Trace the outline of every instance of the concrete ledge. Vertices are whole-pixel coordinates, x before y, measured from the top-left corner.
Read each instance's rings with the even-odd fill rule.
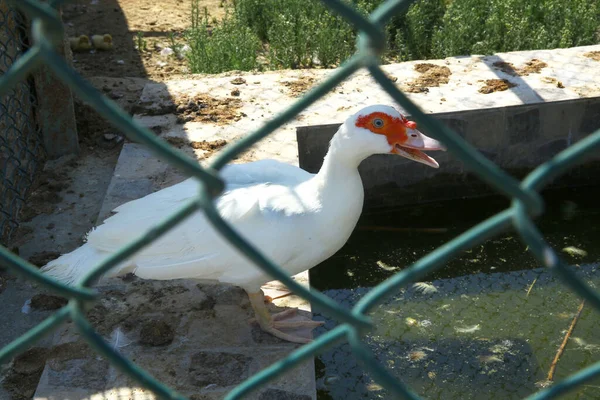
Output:
[[[414,61],[381,66],[382,70],[425,112],[434,114],[464,111],[478,111],[491,108],[588,98],[600,96],[600,63],[587,55],[600,50],[600,45],[572,48],[501,53],[489,56],[472,55],[438,60]],[[300,96],[329,77],[335,71],[323,69],[271,71],[263,73],[226,73],[218,75],[191,76],[187,79],[147,84],[136,108],[136,120],[165,139],[173,138],[194,141],[222,139],[232,142],[248,134],[296,102]],[[367,70],[361,69],[277,130],[248,150],[239,160],[243,162],[269,158],[298,165],[298,153],[294,131],[299,126],[312,126],[340,122],[365,106],[376,104],[398,105],[374,80]],[[418,84],[429,76],[421,72],[423,68],[431,65],[450,73],[445,84],[443,80]],[[488,93],[480,92],[489,80],[507,80],[513,87]],[[190,112],[189,105],[202,107],[200,113]],[[493,125],[484,117],[481,124]],[[530,64],[538,67],[525,70]]]
[[[489,159],[515,177],[521,178],[540,164],[550,159],[564,149],[600,128],[600,97],[513,106],[430,114],[435,118],[452,129]],[[389,207],[429,201],[481,196],[495,193],[492,189],[466,169],[463,163],[448,152],[434,152],[430,154],[441,164],[437,170],[401,157],[382,155],[373,156],[364,161],[359,168],[365,188],[365,203],[367,208]],[[297,136],[300,167],[310,172],[317,172],[320,168],[330,140],[341,124],[297,127]],[[600,156],[594,155],[583,165],[570,170],[567,174],[554,182],[554,186],[599,184]],[[424,134],[431,134],[423,129]]]

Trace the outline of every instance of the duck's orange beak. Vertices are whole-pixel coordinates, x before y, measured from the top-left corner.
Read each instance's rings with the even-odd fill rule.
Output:
[[[404,120],[399,123],[403,125],[397,129],[400,131],[405,131],[404,135],[395,135],[392,137],[387,137],[393,147],[391,153],[403,156],[414,161],[422,163],[435,168],[439,168],[437,161],[422,151],[445,151],[446,149],[442,143],[425,135],[418,130],[415,122]],[[390,141],[389,139],[395,139]]]

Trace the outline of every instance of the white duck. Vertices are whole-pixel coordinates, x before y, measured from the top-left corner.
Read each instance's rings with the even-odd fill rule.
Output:
[[[317,174],[311,174],[297,167],[272,160],[227,166],[221,173],[227,184],[226,190],[216,201],[220,215],[250,242],[292,276],[316,265],[330,257],[344,245],[355,227],[362,210],[364,194],[358,167],[362,160],[374,154],[397,154],[437,169],[438,163],[421,151],[426,150],[445,150],[441,144],[418,131],[414,122],[406,120],[393,106],[375,105],[364,108],[346,120],[333,137],[322,167]],[[248,293],[257,321],[262,329],[281,339],[304,344],[308,339],[282,332],[284,328],[315,327],[321,323],[310,321],[291,322],[285,320],[293,311],[272,316],[266,308],[261,286],[272,279],[223,239],[199,211],[127,261],[108,272],[111,277],[131,272],[144,279],[164,280],[181,278],[220,281],[240,286]],[[159,222],[199,192],[197,181],[191,178],[178,184],[117,207],[114,214],[89,233],[87,243],[70,253],[62,256],[42,268],[46,274],[66,283],[76,282],[100,261]]]

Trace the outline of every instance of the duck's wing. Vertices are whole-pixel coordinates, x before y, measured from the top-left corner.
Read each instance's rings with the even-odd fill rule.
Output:
[[[176,227],[140,251],[127,263],[121,267],[133,267],[139,277],[152,279],[200,278],[215,279],[239,262],[239,257],[214,230],[201,210],[194,213]],[[250,184],[251,180],[267,177],[284,181],[284,174],[272,163],[262,163],[266,169],[231,168],[225,173],[231,188],[216,200],[216,206],[221,216],[260,248],[277,245],[277,215],[284,216],[291,213],[301,213],[303,205],[298,203],[291,186],[278,184]],[[88,243],[101,252],[112,254],[163,220],[198,193],[199,185],[195,180],[189,179],[178,184],[116,208],[117,214],[109,218],[88,235]],[[313,175],[307,173],[294,175],[289,181],[300,182]],[[283,163],[297,173],[298,168]]]
[[[230,164],[222,169],[221,175],[227,183],[228,187],[235,187],[253,185],[259,183],[268,183],[286,185],[296,185],[309,179],[315,175],[293,165],[270,159],[243,164]]]
[[[123,204],[115,208],[112,212],[116,214],[103,221],[103,226],[121,222],[129,222],[133,223],[144,220],[165,217],[176,210],[199,193],[200,187],[199,183],[193,178],[189,178],[179,183],[150,194],[138,199]]]
[[[248,195],[247,191],[230,193],[234,190],[246,188],[263,184],[271,184],[287,186],[293,186],[310,179],[314,175],[295,166],[273,160],[262,160],[244,164],[231,164],[223,168],[221,175],[226,183],[226,190],[217,201],[217,208],[230,211],[223,218],[245,215],[252,206],[251,202],[243,201],[243,194]],[[105,220],[101,226],[114,223],[145,223],[145,221],[155,224],[168,215],[176,210],[199,193],[200,185],[193,177],[179,183],[148,195],[119,206],[113,210],[114,215]],[[260,193],[264,188],[252,189],[252,193]],[[238,210],[233,215],[230,210]],[[235,224],[235,218],[229,221]],[[94,235],[98,235],[96,228]]]
[[[122,246],[155,226],[184,205],[186,201],[190,200],[198,193],[199,187],[198,183],[191,178],[184,182],[125,204],[115,209],[116,214],[105,220],[103,224],[92,230],[87,236],[87,242],[100,251],[112,253],[117,251]],[[209,225],[202,210],[198,210],[188,217],[176,227],[142,250],[139,254],[152,255],[186,253],[189,248],[197,246],[199,236],[206,242],[205,234]],[[256,214],[259,203],[258,192],[263,184],[246,187],[239,187],[226,192],[216,200],[216,207],[222,217],[229,223],[236,224],[251,215]]]

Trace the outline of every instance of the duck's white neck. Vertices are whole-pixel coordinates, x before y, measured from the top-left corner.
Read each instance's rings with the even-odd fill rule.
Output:
[[[352,142],[347,136],[345,125],[342,125],[332,139],[327,153],[325,157],[321,168],[317,176],[324,180],[333,181],[337,178],[342,178],[350,172],[357,173],[357,169],[362,160],[368,156],[360,153]]]
[[[318,173],[313,180],[313,184],[317,185],[317,191],[325,198],[344,199],[344,196],[353,196],[362,206],[363,194],[364,196],[361,178],[358,172],[358,167],[362,160],[368,156],[360,153],[347,136],[345,127],[343,124],[331,140],[328,152],[324,159],[322,166]]]

